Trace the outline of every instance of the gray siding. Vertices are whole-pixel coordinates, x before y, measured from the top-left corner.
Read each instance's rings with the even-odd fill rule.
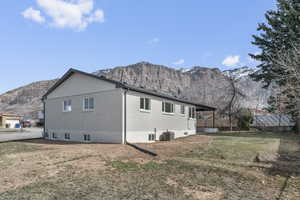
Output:
[[[45,129],[51,140],[52,138],[52,133],[56,133],[58,137],[57,140],[64,140],[65,133],[70,133],[71,141],[84,141],[83,134],[90,134],[91,138],[91,142],[116,143],[122,143],[122,94],[122,89],[116,89],[114,84],[109,83],[78,74],[75,74],[67,80],[61,86],[51,93],[45,101],[45,110],[46,114]],[[83,111],[83,101],[84,97],[94,97],[94,101],[95,107],[94,111]],[[63,101],[72,99],[72,112],[63,112]]]
[[[94,78],[89,77],[85,75],[77,73],[74,73],[69,79],[64,82],[47,96],[47,99],[57,98],[58,97],[65,97],[79,95],[87,94],[102,91],[112,90],[115,89],[115,84],[110,83]]]
[[[126,121],[126,138],[128,142],[149,142],[148,137],[149,134],[156,134],[156,140],[158,140],[161,134],[166,131],[171,131],[175,132],[175,137],[182,137],[188,135],[196,134],[196,119],[188,119],[188,107],[194,107],[194,105],[185,104],[174,101],[167,101],[175,104],[175,110],[174,114],[166,114],[162,112],[162,102],[166,99],[136,92],[129,91],[126,96],[126,120],[124,117],[124,106],[125,98],[123,89],[116,88],[114,84],[81,74],[75,73],[61,85],[48,95],[45,101],[45,130],[48,134],[50,139],[53,139],[51,134],[56,133],[58,138],[55,140],[64,140],[65,133],[69,133],[71,138],[70,141],[84,141],[83,134],[89,134],[91,137],[91,142],[116,143],[124,143],[125,119]],[[84,97],[94,97],[95,110],[89,112],[83,111],[83,101]],[[146,97],[151,99],[151,112],[144,112],[140,110],[140,97]],[[63,112],[63,100],[72,100],[72,112]],[[180,114],[180,105],[185,105],[185,115]]]
[[[132,92],[127,92],[127,121],[126,125],[127,127],[127,134],[126,132],[128,142],[148,142],[148,134],[156,132],[156,139],[158,140],[160,135],[167,130],[175,132],[176,138],[186,136],[185,133],[189,135],[196,134],[196,119],[188,119],[188,107],[195,107],[192,105],[184,104],[174,101],[167,101],[175,104],[175,114],[166,114],[162,112],[162,101],[165,101],[165,99],[157,97],[147,95],[142,93]],[[140,97],[146,97],[151,99],[151,112],[144,112],[140,110]],[[185,115],[180,115],[180,105],[185,105]]]

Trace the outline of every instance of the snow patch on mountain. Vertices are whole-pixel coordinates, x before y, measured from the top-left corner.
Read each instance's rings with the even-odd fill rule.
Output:
[[[248,78],[250,77],[248,76],[256,71],[256,69],[245,66],[246,67],[235,68],[237,69],[227,70],[223,71],[223,73],[225,76],[232,77],[232,76],[238,79],[245,78],[245,77]]]

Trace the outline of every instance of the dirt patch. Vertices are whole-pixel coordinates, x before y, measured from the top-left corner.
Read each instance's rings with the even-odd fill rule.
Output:
[[[254,162],[263,162],[268,163],[277,161],[279,159],[279,155],[275,153],[271,153],[259,152],[256,156],[254,160]]]
[[[159,159],[165,159],[170,157],[171,156],[175,156],[179,153],[186,152],[191,150],[199,146],[204,147],[208,145],[212,142],[212,137],[208,136],[200,135],[194,135],[196,136],[192,136],[181,138],[179,138],[173,141],[167,142],[160,142],[145,144],[139,144],[137,145],[141,147],[149,150],[154,152],[158,154]]]
[[[49,178],[53,177],[62,172],[71,168],[77,169],[78,173],[83,170],[105,170],[107,166],[106,163],[112,160],[128,160],[142,164],[144,164],[150,161],[160,162],[161,158],[166,158],[179,152],[185,151],[199,145],[206,144],[209,142],[209,138],[205,136],[203,137],[190,137],[169,142],[165,142],[152,144],[142,144],[147,148],[152,149],[160,154],[159,159],[138,151],[128,145],[112,144],[93,144],[71,143],[60,141],[52,141],[40,139],[32,140],[23,142],[5,143],[0,144],[1,145],[0,156],[2,158],[0,163],[4,162],[7,163],[6,167],[2,166],[0,173],[0,192],[2,192],[24,186],[37,181],[40,179]],[[189,143],[189,145],[184,144]]]
[[[217,189],[210,189],[206,187],[202,186],[198,186],[197,188],[193,189],[191,189],[187,187],[181,186],[174,180],[170,178],[167,178],[166,183],[169,185],[177,187],[182,187],[180,188],[184,191],[185,195],[192,196],[194,199],[199,200],[219,200],[223,199],[223,193],[221,190]]]
[[[53,177],[62,172],[71,168],[75,168],[80,171],[83,170],[104,170],[106,165],[106,160],[117,159],[132,158],[141,153],[125,145],[111,144],[88,144],[68,143],[56,141],[50,141],[38,139],[24,142],[4,143],[0,144],[1,153],[0,156],[1,163],[5,161],[0,171],[0,192],[14,189],[37,181],[41,179]],[[9,165],[4,166],[5,163],[9,163]]]

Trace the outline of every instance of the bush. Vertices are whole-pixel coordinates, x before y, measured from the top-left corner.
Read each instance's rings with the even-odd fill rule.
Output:
[[[239,112],[238,117],[238,125],[239,129],[244,130],[250,130],[250,126],[253,121],[253,117],[251,112],[247,109],[243,109]]]

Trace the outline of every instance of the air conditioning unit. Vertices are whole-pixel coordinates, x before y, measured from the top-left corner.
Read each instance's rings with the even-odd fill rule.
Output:
[[[170,141],[175,139],[175,133],[173,132],[168,131],[163,133],[160,135],[160,141]]]

